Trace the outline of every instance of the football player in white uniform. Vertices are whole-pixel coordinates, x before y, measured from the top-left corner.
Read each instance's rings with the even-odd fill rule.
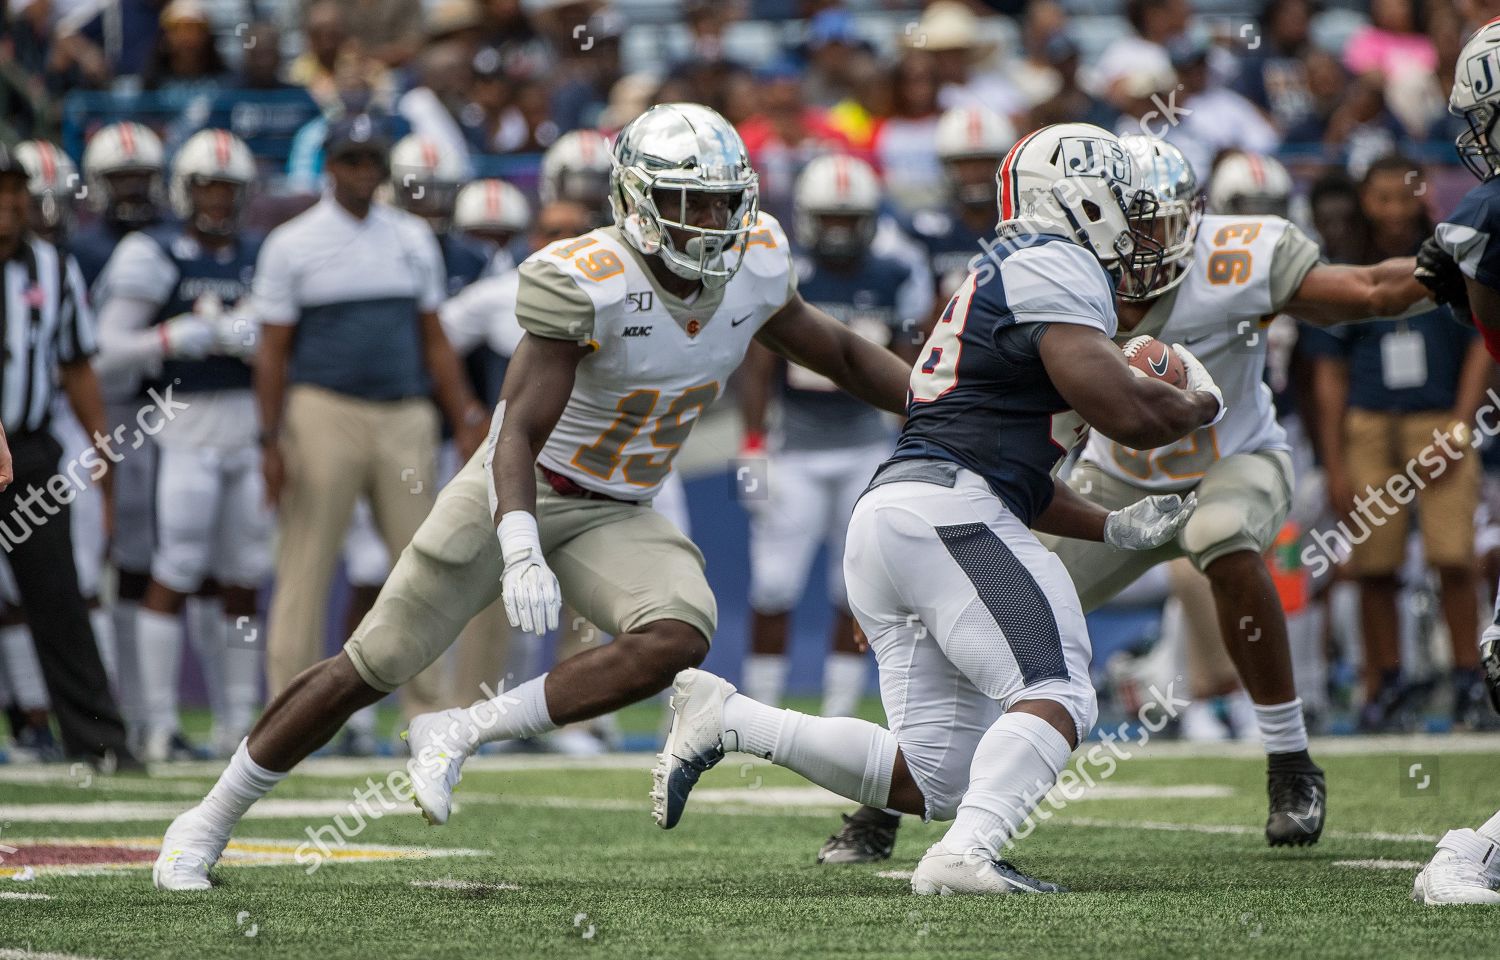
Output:
[[[1316,843],[1323,827],[1326,793],[1323,771],[1310,759],[1301,702],[1296,698],[1284,613],[1262,556],[1280,529],[1290,505],[1291,462],[1263,377],[1268,343],[1261,326],[1282,310],[1319,325],[1397,315],[1425,299],[1425,289],[1415,282],[1411,257],[1360,267],[1320,263],[1317,245],[1290,222],[1272,216],[1203,216],[1196,177],[1179,150],[1157,138],[1129,134],[1120,140],[1146,174],[1143,187],[1155,195],[1158,209],[1155,230],[1165,250],[1160,265],[1123,275],[1119,290],[1117,342],[1146,334],[1193,349],[1225,394],[1227,416],[1167,446],[1133,445],[1094,430],[1067,483],[1089,501],[1114,510],[1153,494],[1197,492],[1198,509],[1176,537],[1151,551],[1123,552],[1095,542],[1044,535],[1041,540],[1056,552],[1073,580],[1084,611],[1096,609],[1154,565],[1187,555],[1212,583],[1223,640],[1253,703],[1268,762],[1268,844]],[[866,810],[845,824],[841,835],[849,848],[871,851],[865,860],[885,858],[891,849],[890,825]]]
[[[467,183],[459,190],[454,207],[453,224],[456,230],[490,250],[490,258],[484,271],[485,277],[510,273],[516,267],[511,248],[513,241],[529,229],[531,222],[530,205],[523,194],[511,184],[498,178],[486,178]]]
[[[828,598],[835,611],[829,654],[824,662],[822,716],[852,715],[865,688],[866,659],[855,637],[844,586],[842,559],[848,516],[870,476],[889,453],[894,433],[892,419],[837,390],[833,383],[794,364],[785,363],[763,348],[751,347],[742,373],[739,394],[744,433],[737,469],[751,469],[759,482],[736,484],[750,517],[751,639],[743,680],[747,695],[774,706],[780,703],[785,686],[791,613],[804,592],[814,557],[822,543],[828,545]],[[919,346],[912,335],[931,314],[930,287],[905,263],[870,251],[883,194],[876,172],[864,160],[831,154],[811,161],[799,174],[794,190],[798,284],[804,298],[910,364]],[[767,424],[773,397],[780,415],[768,435]]]
[[[270,572],[271,517],[264,494],[248,357],[254,352],[256,324],[233,309],[249,290],[260,238],[243,233],[239,222],[257,171],[247,145],[228,131],[208,129],[189,137],[173,160],[170,198],[183,223],[133,232],[123,240],[105,269],[110,293],[101,310],[100,368],[109,378],[134,377],[172,387],[185,406],[155,438],[159,453],[155,509],[157,535],[148,588],[137,615],[136,632],[146,714],[145,760],[168,760],[179,734],[177,696],[183,637],[180,611],[210,576],[219,584],[222,603],[214,629],[190,631],[206,676],[214,713],[212,750],[227,757],[248,731],[260,692],[261,650],[256,591]]]
[[[1058,892],[1059,886],[1030,878],[1000,857],[1092,727],[1096,705],[1089,672],[1090,646],[1080,602],[1059,559],[1044,548],[1029,527],[1106,544],[1111,552],[1149,550],[1173,537],[1192,513],[1192,496],[1150,496],[1112,512],[1079,497],[1052,474],[1084,424],[1143,448],[1164,444],[1222,418],[1225,403],[1203,367],[1180,345],[1173,348],[1188,374],[1187,390],[1133,374],[1115,344],[1114,286],[1121,274],[1140,281],[1163,254],[1148,230],[1133,227],[1127,213],[1150,201],[1130,156],[1113,134],[1088,124],[1062,124],[1034,130],[1010,151],[998,170],[1000,215],[996,241],[951,299],[911,371],[908,415],[894,454],[878,470],[851,517],[844,567],[851,607],[877,656],[890,731],[861,720],[808,717],[755,702],[703,670],[687,670],[674,682],[674,721],[654,774],[654,813],[663,828],[674,826],[699,775],[734,750],[770,759],[843,796],[954,824],[918,865],[911,883],[916,894]]]
[[[699,551],[650,504],[700,413],[717,398],[753,338],[889,411],[904,409],[907,370],[897,358],[801,300],[781,225],[758,213],[758,182],[736,130],[716,112],[696,104],[664,104],[647,111],[622,130],[615,146],[610,190],[616,225],[547,246],[522,263],[516,315],[526,332],[509,366],[488,442],[447,487],[397,563],[371,612],[340,654],[306,670],[271,704],[207,797],[169,826],[153,876],[164,890],[208,889],[208,873],[246,809],[335,733],[353,711],[383,697],[439,658],[471,617],[502,595],[512,624],[537,633],[557,626],[562,596],[615,640],[563,661],[551,671],[474,707],[419,716],[409,726],[412,790],[429,822],[445,823],[464,760],[483,742],[540,735],[653,696],[706,655],[717,614]]]
[[[1459,156],[1480,181],[1436,229],[1434,237],[1425,242],[1418,256],[1418,277],[1431,287],[1438,301],[1449,305],[1457,320],[1474,323],[1491,356],[1500,362],[1500,244],[1491,242],[1500,231],[1500,145],[1495,141],[1500,108],[1500,20],[1486,22],[1468,41],[1459,56],[1449,111],[1466,119],[1469,129],[1456,140]],[[1500,815],[1498,811],[1477,829],[1451,829],[1438,841],[1436,854],[1414,879],[1412,898],[1427,905],[1460,904],[1500,904]],[[1500,712],[1500,600],[1498,596],[1495,613],[1480,640],[1481,660],[1492,705]]]

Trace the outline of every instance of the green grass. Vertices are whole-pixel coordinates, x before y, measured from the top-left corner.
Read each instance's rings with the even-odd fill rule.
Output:
[[[694,803],[679,829],[664,834],[649,820],[649,757],[633,769],[497,769],[500,759],[468,772],[457,795],[463,805],[447,828],[433,829],[405,809],[370,824],[355,843],[481,850],[483,855],[326,866],[310,876],[297,866],[223,867],[211,893],[167,895],[152,890],[145,869],[93,876],[42,874],[25,885],[0,879],[0,890],[47,894],[52,900],[0,900],[0,946],[113,958],[277,957],[357,960],[448,957],[738,957],[775,960],[805,957],[1057,958],[1422,957],[1487,955],[1500,913],[1488,908],[1425,908],[1407,899],[1413,870],[1354,869],[1336,861],[1377,859],[1423,861],[1431,854],[1431,841],[1374,838],[1373,833],[1438,835],[1452,826],[1478,825],[1500,804],[1500,763],[1495,752],[1439,755],[1436,791],[1416,792],[1403,777],[1410,753],[1432,765],[1433,743],[1388,742],[1388,753],[1321,756],[1330,780],[1329,833],[1316,848],[1276,852],[1263,844],[1263,760],[1228,750],[1197,759],[1153,751],[1122,763],[1108,786],[1210,785],[1231,791],[1208,799],[1162,796],[1078,801],[1037,830],[1012,856],[1024,869],[1073,888],[1070,895],[992,899],[912,897],[905,881],[878,877],[879,870],[908,869],[943,828],[907,821],[892,862],[877,867],[819,868],[812,855],[837,822],[837,807],[767,808],[753,806],[757,789],[800,786],[798,778],[771,767],[724,762],[699,789],[727,791],[725,803]],[[154,778],[70,782],[65,766],[51,782],[23,782],[0,768],[0,812],[28,804],[166,801],[185,806],[211,782],[212,770],[201,765]],[[38,838],[159,836],[166,820],[97,824],[82,807],[59,822],[12,822],[0,829],[0,842],[22,846]],[[272,798],[347,800],[366,775],[332,775],[326,767],[289,778]],[[241,836],[295,840],[327,817],[247,820]],[[515,885],[517,890],[418,888],[411,882],[443,879]],[[1140,823],[1238,828],[1225,834],[1142,828]]]

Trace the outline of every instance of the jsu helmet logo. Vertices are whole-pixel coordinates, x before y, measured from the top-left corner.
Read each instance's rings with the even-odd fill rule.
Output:
[[[1466,66],[1467,76],[1476,99],[1483,99],[1495,92],[1497,81],[1500,77],[1500,65],[1497,65],[1497,49],[1493,48],[1468,59]]]
[[[1061,166],[1068,175],[1102,177],[1126,183],[1132,182],[1132,166],[1130,158],[1120,144],[1091,137],[1063,137],[1059,142],[1053,162],[1061,161]]]

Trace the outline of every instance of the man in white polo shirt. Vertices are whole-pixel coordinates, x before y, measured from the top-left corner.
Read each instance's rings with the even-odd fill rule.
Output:
[[[254,303],[262,331],[255,370],[267,495],[279,508],[280,534],[267,649],[269,695],[278,696],[300,672],[322,658],[329,584],[357,496],[369,497],[381,536],[393,556],[399,554],[429,511],[436,492],[435,459],[439,433],[433,399],[451,422],[465,458],[480,444],[489,418],[471,393],[437,316],[445,291],[441,257],[431,230],[418,218],[372,199],[388,173],[388,141],[377,120],[363,113],[333,123],[324,144],[329,188],[319,203],[269,234],[254,275]],[[403,703],[409,716],[435,708],[443,694],[431,670],[403,688]]]

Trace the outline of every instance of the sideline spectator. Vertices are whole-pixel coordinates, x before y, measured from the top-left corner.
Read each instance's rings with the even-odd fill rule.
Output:
[[[908,49],[894,68],[892,82],[892,108],[889,115],[878,122],[872,136],[873,158],[892,202],[906,212],[940,205],[945,186],[934,137],[942,110],[938,106],[939,81],[935,63],[936,55],[920,49]]]
[[[422,47],[424,38],[422,16],[423,4],[412,0],[333,0],[344,12],[344,20],[353,38],[357,40],[363,53],[391,68],[404,66]],[[304,16],[309,3],[304,0]],[[323,0],[311,0],[316,4]]]
[[[1084,86],[1096,94],[1118,105],[1123,96],[1116,88],[1145,64],[1154,64],[1166,60],[1166,44],[1186,32],[1192,10],[1187,0],[1127,0],[1124,13],[1134,33],[1115,39],[1100,55],[1092,67],[1089,79]]]
[[[1431,40],[1423,33],[1424,25],[1418,22],[1416,6],[1409,0],[1372,0],[1370,7],[1371,22],[1356,32],[1349,40],[1344,50],[1344,64],[1355,75],[1374,73],[1387,80],[1409,69],[1430,75],[1437,66],[1437,53]]]
[[[161,11],[161,31],[155,50],[145,66],[142,75],[142,84],[145,90],[167,92],[205,92],[214,90],[229,78],[229,70],[217,49],[208,16],[198,0],[173,0]]]
[[[1353,547],[1349,563],[1360,585],[1366,700],[1360,728],[1374,732],[1392,728],[1408,692],[1401,683],[1397,601],[1411,520],[1410,500],[1415,496],[1426,562],[1438,571],[1443,613],[1452,639],[1454,719],[1463,724],[1485,706],[1478,661],[1474,529],[1480,479],[1479,455],[1470,447],[1474,422],[1493,364],[1472,328],[1455,323],[1446,307],[1406,318],[1377,320],[1341,327],[1309,340],[1308,348],[1317,358],[1316,390],[1330,503]],[[1425,181],[1413,181],[1414,161],[1392,154],[1373,163],[1360,185],[1364,263],[1413,253],[1432,229],[1421,200]]]
[[[761,208],[790,223],[792,194],[795,177],[809,160],[824,153],[848,151],[848,139],[830,124],[825,113],[806,104],[803,95],[801,69],[790,57],[783,57],[762,68],[758,75],[761,86],[760,111],[741,125],[740,132],[752,162],[760,177]]]
[[[1313,114],[1314,106],[1306,64],[1307,55],[1311,52],[1310,27],[1314,6],[1312,0],[1269,0],[1261,13],[1258,32],[1245,43],[1245,37],[1234,37],[1242,61],[1235,89],[1266,112],[1284,133]]]

